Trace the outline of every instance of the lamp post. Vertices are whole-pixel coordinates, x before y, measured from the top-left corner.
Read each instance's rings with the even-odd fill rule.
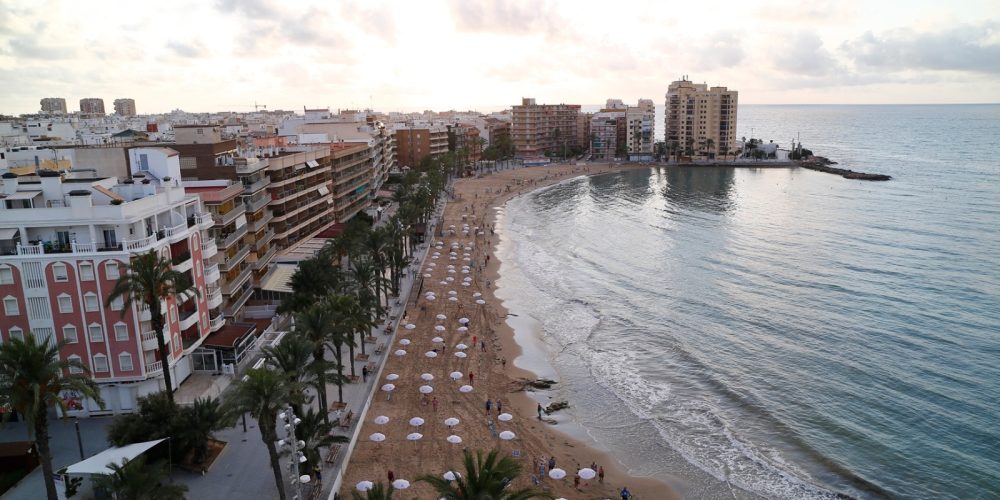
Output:
[[[304,452],[305,442],[297,439],[295,432],[296,426],[302,422],[294,413],[290,404],[287,409],[278,415],[281,420],[285,422],[284,427],[287,433],[286,439],[280,440],[278,443],[279,447],[287,447],[290,451],[289,477],[292,485],[295,489],[296,493],[292,500],[304,500],[302,493],[302,485],[310,482],[311,478],[309,474],[300,474],[299,464],[307,461]]]

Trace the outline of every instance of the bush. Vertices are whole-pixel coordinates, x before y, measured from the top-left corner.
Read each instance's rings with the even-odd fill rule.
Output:
[[[169,401],[164,391],[139,399],[139,408],[135,414],[116,416],[108,429],[108,441],[115,446],[123,446],[133,443],[165,438],[173,438],[172,459],[176,462],[182,462],[194,449],[194,458],[196,462],[204,458],[207,448],[207,441],[212,437],[212,433],[229,426],[221,407],[221,402],[214,398],[197,399],[191,407],[179,407]]]

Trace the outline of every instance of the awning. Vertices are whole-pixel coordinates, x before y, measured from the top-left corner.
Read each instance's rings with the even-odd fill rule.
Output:
[[[247,225],[247,218],[245,214],[241,214],[243,215],[238,216],[235,221],[235,229],[239,229]]]
[[[98,454],[87,459],[72,465],[67,468],[67,474],[72,475],[110,475],[113,471],[108,468],[108,464],[112,463],[120,465],[126,460],[133,460],[161,442],[165,441],[165,439],[130,444],[122,447],[116,447],[107,449]]]
[[[18,191],[12,194],[5,195],[3,200],[28,200],[42,194],[42,191]]]
[[[19,230],[18,228],[0,228],[0,240],[9,240],[14,238],[17,234]]]
[[[318,189],[320,195],[328,195],[330,192],[328,188],[324,185]]]
[[[293,291],[290,285],[290,281],[297,268],[297,265],[277,265],[264,282],[260,286],[261,290],[276,292],[290,293]]]
[[[311,168],[315,168],[319,166],[318,162],[315,160],[310,160],[306,162],[306,165]]]

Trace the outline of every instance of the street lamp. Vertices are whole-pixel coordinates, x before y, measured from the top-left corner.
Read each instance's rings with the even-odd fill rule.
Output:
[[[295,415],[291,405],[277,416],[284,422],[284,428],[287,433],[286,439],[279,440],[278,443],[279,448],[287,448],[290,452],[289,474],[290,482],[297,492],[292,500],[300,500],[304,498],[302,494],[302,485],[311,482],[311,476],[307,474],[300,474],[300,464],[307,461],[304,451],[305,446],[305,442],[296,438],[295,430],[297,425],[301,424],[301,419]]]

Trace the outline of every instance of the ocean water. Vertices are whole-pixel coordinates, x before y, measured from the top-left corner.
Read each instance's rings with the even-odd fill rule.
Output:
[[[805,145],[851,169],[890,174],[895,180],[882,183],[856,181],[802,169],[650,168],[575,179],[511,200],[500,214],[502,272],[498,294],[521,321],[533,324],[543,350],[525,360],[543,359],[561,382],[547,397],[571,401],[570,417],[637,474],[663,477],[689,498],[753,497],[780,498],[1000,498],[1000,105],[971,106],[740,106],[740,135],[772,138],[783,144],[800,133]]]

